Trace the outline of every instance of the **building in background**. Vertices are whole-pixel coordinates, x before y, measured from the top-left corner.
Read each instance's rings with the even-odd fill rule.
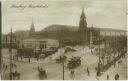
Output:
[[[59,45],[59,44],[58,40],[52,39],[46,39],[32,38],[26,38],[28,39],[23,39],[21,43],[20,44],[20,48],[27,48],[25,49],[29,48],[27,49],[32,49],[36,52],[43,51],[41,52],[46,51],[52,51],[56,49],[58,49]]]

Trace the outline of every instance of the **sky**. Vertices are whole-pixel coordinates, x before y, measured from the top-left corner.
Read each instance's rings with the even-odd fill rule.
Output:
[[[54,24],[69,25],[74,26],[78,26],[79,24],[80,17],[82,10],[83,7],[86,17],[88,27],[91,27],[93,23],[94,28],[95,27],[102,28],[109,28],[126,30],[127,28],[127,21],[126,10],[127,12],[126,0],[14,0],[8,1],[10,0],[6,0],[2,2],[2,33],[6,33],[10,32],[11,27],[13,31],[20,30],[29,30],[32,22],[33,20],[35,27],[36,31],[39,31],[50,25]],[[30,5],[32,6],[36,6],[35,8],[29,7]],[[25,8],[22,7],[22,8],[18,6],[25,6]],[[38,8],[37,6],[38,4]]]

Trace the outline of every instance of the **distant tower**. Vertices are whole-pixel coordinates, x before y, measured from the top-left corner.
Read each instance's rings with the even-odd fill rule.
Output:
[[[82,45],[88,44],[87,33],[87,25],[85,13],[84,14],[84,9],[82,9],[82,11],[79,24],[79,33],[80,37],[79,35],[80,38],[79,39]]]
[[[35,29],[33,21],[32,20],[31,27],[29,33],[29,37],[34,37],[35,33]]]

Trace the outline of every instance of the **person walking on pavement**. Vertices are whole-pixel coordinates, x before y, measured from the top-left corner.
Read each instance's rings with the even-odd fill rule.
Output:
[[[37,54],[37,62],[39,59],[39,54]]]
[[[5,69],[7,69],[7,67],[9,66],[5,65]]]
[[[71,72],[70,73],[72,78],[74,79],[75,76],[74,71],[75,70],[71,70]]]
[[[91,50],[91,54],[93,54],[92,48]]]
[[[116,61],[114,64],[114,69],[116,65]]]
[[[115,80],[119,80],[119,75],[118,72],[115,76]]]
[[[20,73],[18,73],[18,80],[20,80]]]
[[[29,64],[30,62],[30,55],[29,57]]]
[[[87,66],[87,71],[89,77],[90,73],[88,68]]]
[[[109,80],[109,75],[107,73],[107,80]]]

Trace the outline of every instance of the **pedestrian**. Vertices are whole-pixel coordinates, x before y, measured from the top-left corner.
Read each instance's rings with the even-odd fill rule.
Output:
[[[74,79],[75,75],[74,74],[74,70],[70,70],[72,71],[70,73],[72,78]]]
[[[109,75],[107,73],[107,80],[109,80]]]
[[[16,55],[16,59],[18,60],[18,55]]]
[[[39,59],[39,52],[37,55],[37,62]]]
[[[97,76],[100,76],[101,74],[99,67],[97,70]]]
[[[30,62],[30,56],[29,58],[29,64]]]
[[[7,65],[5,65],[5,69],[7,69]]]
[[[92,48],[91,50],[92,55],[93,53]]]
[[[18,80],[20,80],[20,73],[18,73]]]
[[[119,75],[118,72],[115,76],[115,80],[119,80]]]
[[[116,61],[114,64],[114,69],[116,65]]]
[[[97,72],[97,67],[95,67],[95,71]]]
[[[23,61],[23,57],[21,55],[21,61]]]
[[[90,73],[88,68],[87,66],[87,71],[89,77]]]

